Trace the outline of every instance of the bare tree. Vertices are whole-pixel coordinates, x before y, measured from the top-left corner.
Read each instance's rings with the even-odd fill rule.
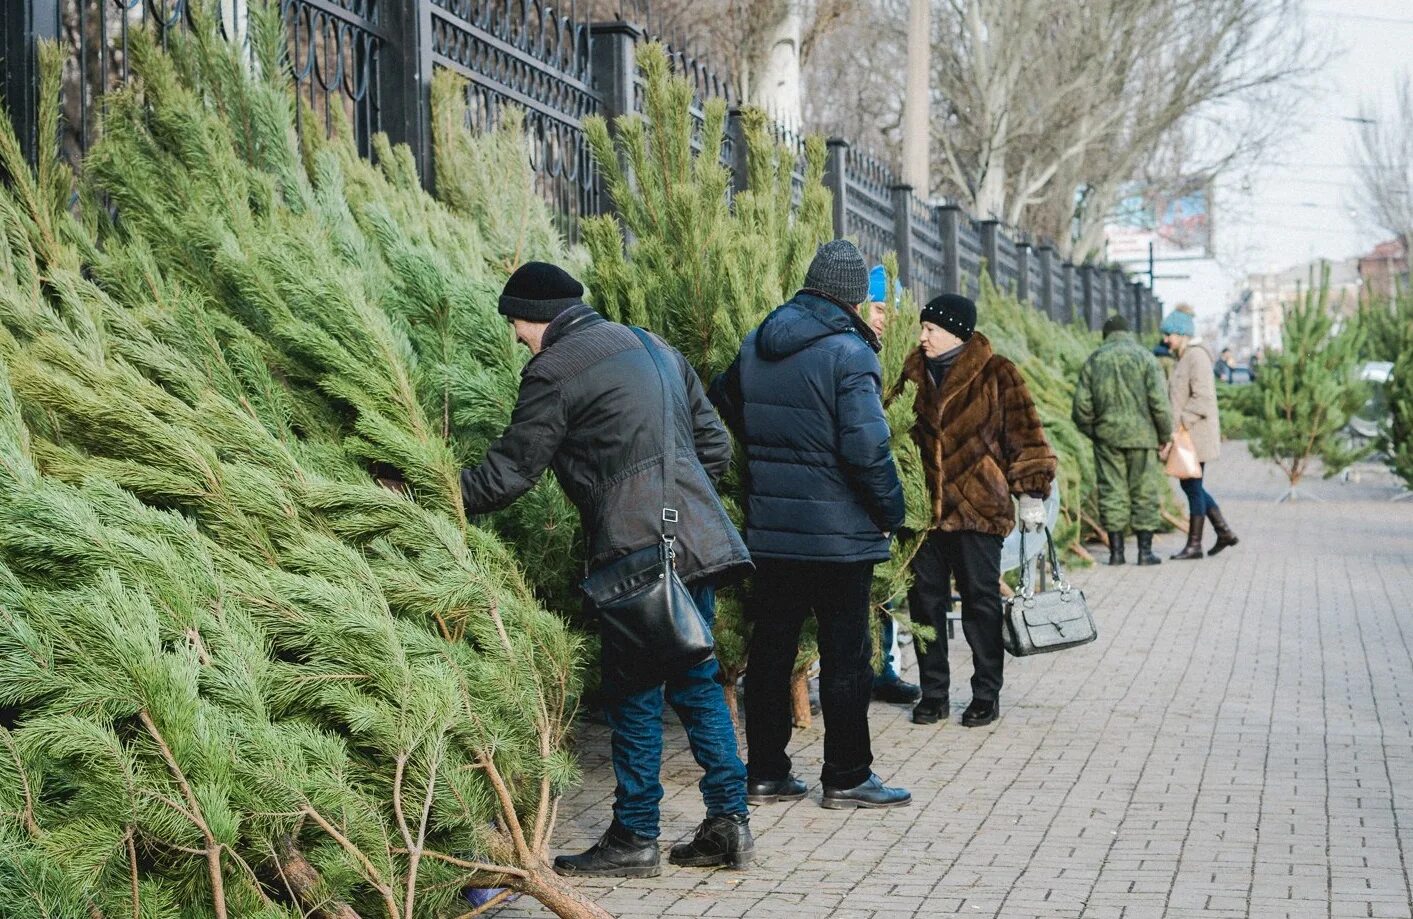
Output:
[[[1379,227],[1403,240],[1406,249],[1413,233],[1413,79],[1405,72],[1399,83],[1392,111],[1380,111],[1375,105],[1366,102],[1360,106],[1361,125],[1354,151],[1359,184],[1356,192],[1360,214],[1375,222]]]

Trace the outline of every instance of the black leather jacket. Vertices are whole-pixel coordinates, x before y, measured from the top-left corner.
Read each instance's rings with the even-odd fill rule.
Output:
[[[479,466],[461,472],[463,495],[468,515],[500,510],[530,489],[546,468],[552,468],[561,486],[579,511],[588,543],[588,567],[594,568],[655,542],[661,534],[663,444],[661,386],[653,360],[630,328],[607,320],[585,305],[563,314],[547,330],[541,351],[526,364],[510,425],[488,450]],[[750,555],[716,494],[714,484],[726,470],[731,458],[731,439],[713,410],[693,369],[679,353],[654,336],[670,366],[680,368],[681,384],[674,395],[678,403],[676,481],[679,514],[677,571],[684,581],[726,583],[750,572]]]

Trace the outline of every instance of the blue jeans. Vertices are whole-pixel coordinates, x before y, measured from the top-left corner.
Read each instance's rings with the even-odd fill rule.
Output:
[[[612,762],[617,780],[613,810],[616,822],[637,836],[655,839],[660,835],[659,806],[664,793],[660,778],[663,737],[663,699],[672,706],[685,729],[694,758],[704,772],[699,786],[709,817],[747,813],[746,770],[738,752],[735,730],[717,677],[719,666],[714,656],[664,684],[607,703],[604,714],[612,732]],[[709,625],[715,620],[715,593],[713,587],[692,588],[693,599]]]
[[[892,603],[887,606],[888,611],[883,615],[880,643],[882,650],[882,666],[879,672],[875,675],[873,684],[874,688],[879,688],[893,685],[900,682],[901,678],[896,669],[892,652],[895,630],[895,622],[891,614]]]
[[[1205,516],[1209,511],[1218,507],[1217,503],[1205,489],[1203,476],[1193,479],[1180,479],[1179,483],[1189,502],[1189,517],[1198,518]],[[1205,475],[1205,463],[1200,468]]]

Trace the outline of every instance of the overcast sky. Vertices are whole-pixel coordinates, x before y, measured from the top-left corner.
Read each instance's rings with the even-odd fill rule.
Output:
[[[1362,100],[1391,104],[1398,75],[1413,65],[1413,0],[1304,0],[1305,14],[1312,32],[1331,49],[1330,62],[1318,76],[1287,141],[1271,152],[1271,161],[1247,176],[1234,176],[1218,185],[1212,217],[1216,231],[1219,263],[1176,263],[1159,267],[1158,274],[1189,274],[1188,279],[1157,280],[1156,291],[1169,305],[1186,299],[1204,316],[1220,315],[1248,272],[1279,270],[1319,257],[1340,258],[1361,253],[1388,236],[1352,208],[1356,205],[1352,150],[1359,125],[1343,119],[1357,117]]]

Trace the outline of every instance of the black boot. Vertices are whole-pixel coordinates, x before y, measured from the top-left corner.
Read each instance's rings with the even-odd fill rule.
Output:
[[[947,715],[949,708],[949,698],[944,696],[939,698],[924,698],[917,704],[912,713],[911,719],[913,723],[925,725],[936,723]]]
[[[1188,541],[1183,549],[1170,557],[1177,560],[1200,559],[1204,557],[1202,546],[1205,521],[1203,517],[1189,517]]]
[[[1152,552],[1153,532],[1136,532],[1138,548],[1136,562],[1140,566],[1161,564],[1161,560]]]
[[[669,857],[670,864],[686,867],[714,867],[727,866],[738,869],[747,866],[753,859],[754,847],[747,814],[707,817],[699,826],[692,841],[672,846]]]
[[[999,716],[999,700],[974,699],[963,712],[961,722],[964,727],[979,727],[988,725],[996,721]]]
[[[917,702],[921,695],[920,686],[898,679],[881,684],[875,684],[872,690],[872,698],[885,703],[902,704],[911,704]]]
[[[1207,513],[1207,518],[1211,523],[1218,537],[1213,547],[1208,551],[1208,555],[1214,556],[1226,548],[1238,544],[1239,540],[1227,524],[1219,507],[1212,506]]]
[[[596,877],[656,877],[661,873],[659,848],[656,840],[637,836],[614,821],[596,844],[582,854],[556,856],[553,867],[556,873],[565,876]]]
[[[1108,565],[1122,565],[1126,563],[1125,558],[1124,531],[1109,531],[1108,535],[1110,554],[1109,553]]]

